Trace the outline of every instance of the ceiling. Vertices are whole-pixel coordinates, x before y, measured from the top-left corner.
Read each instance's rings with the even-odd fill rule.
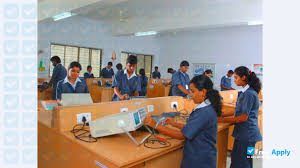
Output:
[[[129,35],[136,32],[147,31],[156,31],[161,32],[194,29],[211,28],[246,25],[251,21],[262,21],[262,0],[75,0],[77,1],[71,0],[49,0],[39,0],[39,21],[47,20],[48,18],[60,13],[71,11],[81,16],[101,22],[105,22],[110,25],[113,35]],[[52,10],[52,12],[48,12],[48,15],[42,14],[44,10],[47,10],[47,5],[50,6],[57,6],[57,10]]]

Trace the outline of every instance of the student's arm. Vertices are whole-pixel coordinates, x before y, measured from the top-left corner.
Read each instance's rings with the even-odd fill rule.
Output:
[[[48,88],[52,86],[55,78],[58,76],[58,72],[56,67],[54,67],[53,71],[52,76],[46,88]]]
[[[254,96],[250,94],[245,92],[245,94],[243,100],[244,101],[240,101],[240,108],[239,110],[243,113],[240,115],[235,117],[225,118],[218,118],[218,121],[223,122],[236,123],[234,124],[239,123],[246,122],[248,119],[248,117],[253,105],[255,102],[255,98]]]
[[[141,86],[141,82],[142,84],[141,80],[142,80],[139,76],[137,80],[137,85],[136,90],[135,90],[133,95],[135,96],[139,96],[139,92],[141,92],[142,91]]]
[[[179,84],[175,86],[179,87],[177,88],[180,90],[184,93],[188,95],[192,94],[187,90],[180,84]]]
[[[232,90],[232,88],[228,88],[223,85],[221,85],[221,88],[228,90]]]
[[[84,73],[84,79],[87,79],[88,77],[88,73]]]
[[[234,116],[235,111],[228,111],[230,112],[222,113],[222,117],[225,117]]]
[[[160,72],[158,72],[158,73],[158,77],[160,80],[161,76]]]
[[[248,115],[244,113],[239,116],[235,117],[227,117],[229,118],[220,117],[218,118],[218,122],[233,123],[235,124],[240,123],[246,122],[248,119]]]
[[[117,87],[114,87],[114,93],[122,100],[126,100],[126,99],[128,95],[126,94],[122,95]]]
[[[57,83],[56,92],[56,98],[57,100],[61,100],[62,90],[62,81],[61,81]],[[55,91],[54,89],[53,91]]]
[[[176,139],[183,140],[185,139],[185,137],[179,130],[175,130],[161,125],[159,124],[156,128],[159,132],[164,134],[168,136]],[[149,115],[145,118],[144,123],[144,125],[147,125],[153,128],[155,128],[156,124],[156,123],[150,115]]]
[[[167,118],[165,121],[165,123],[172,126],[177,128],[181,130],[185,125],[180,123],[174,122],[176,121],[172,118]]]

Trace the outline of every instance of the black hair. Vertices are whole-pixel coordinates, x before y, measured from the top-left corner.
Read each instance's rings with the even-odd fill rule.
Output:
[[[87,71],[89,68],[92,68],[91,64],[90,66],[89,64],[87,67]]]
[[[259,79],[254,72],[249,71],[249,69],[248,68],[244,66],[239,66],[241,67],[237,67],[234,71],[237,76],[241,77],[245,76],[246,77],[246,81],[248,85],[254,89],[257,93],[259,93],[261,89],[261,83]]]
[[[213,107],[217,114],[217,116],[221,116],[221,109],[222,107],[221,96],[220,96],[218,91],[214,89],[213,88],[213,83],[210,78],[204,75],[201,75],[193,77],[191,81],[190,80],[190,84],[193,83],[198,90],[201,91],[202,89],[206,89],[207,90],[206,97],[211,103],[212,107]]]
[[[106,64],[112,66],[113,65],[112,62],[108,62],[108,64]]]
[[[116,66],[117,69],[120,70],[122,69],[122,64],[120,63],[119,62]]]
[[[167,72],[170,73],[172,73],[172,71],[175,71],[171,68],[168,68]]]
[[[155,66],[155,69],[158,69],[158,66]]]
[[[233,74],[234,73],[231,69],[230,71],[229,69],[228,74]]]
[[[144,69],[140,69],[139,72],[139,73],[141,76],[145,76],[145,70]]]
[[[50,61],[53,62],[61,63],[61,61],[60,57],[56,56],[54,56],[50,58]]]
[[[68,70],[74,67],[78,67],[81,71],[82,69],[81,64],[78,62],[75,61],[71,62],[68,68]]]
[[[181,62],[180,65],[181,66],[189,66],[189,62],[185,60]]]
[[[210,69],[208,69],[204,71],[206,72],[204,73],[208,74],[212,74],[212,70]]]
[[[132,65],[135,64],[137,64],[137,57],[134,55],[129,55],[127,58],[126,63],[128,63]]]

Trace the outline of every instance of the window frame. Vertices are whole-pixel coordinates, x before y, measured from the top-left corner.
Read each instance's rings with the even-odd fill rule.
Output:
[[[78,49],[77,57],[77,61],[79,61],[80,53],[80,48],[84,48],[89,49],[89,65],[91,65],[92,51],[93,50],[100,50],[100,58],[99,62],[100,66],[99,75],[98,77],[94,76],[97,78],[100,78],[100,73],[102,65],[103,49],[101,48],[88,47],[84,46],[79,46],[66,44],[51,42],[50,45],[50,56],[49,61],[52,55],[52,53],[51,46],[54,45],[63,46],[64,48],[64,56],[63,54],[64,59],[63,57],[64,65],[65,63],[66,47],[77,47]],[[50,60],[49,67],[49,71],[48,75],[50,78],[53,77],[49,74],[51,74],[51,62]],[[84,70],[84,67],[82,67],[82,70]],[[64,66],[66,67],[65,65]]]

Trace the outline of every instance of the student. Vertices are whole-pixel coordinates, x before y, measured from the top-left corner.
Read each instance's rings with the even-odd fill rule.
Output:
[[[59,57],[58,56],[54,56],[49,60],[53,63],[52,64],[54,67],[52,75],[50,82],[46,85],[45,89],[41,90],[42,91],[43,91],[51,86],[53,87],[52,95],[52,99],[55,100],[56,100],[56,92],[57,84],[60,80],[64,79],[67,75],[67,72],[65,68],[61,63],[61,61]]]
[[[61,98],[62,93],[89,93],[87,85],[85,81],[80,79],[79,76],[81,69],[81,65],[77,62],[71,62],[68,68],[68,76],[64,79],[58,82],[56,92],[56,99],[60,100]]]
[[[141,91],[139,92],[139,96],[146,96],[147,92],[148,78],[145,74],[145,70],[144,69],[140,69],[139,72],[140,76],[139,76],[141,87]]]
[[[119,63],[116,65],[117,71],[117,73],[116,74],[123,69],[122,65],[123,64]]]
[[[160,79],[161,77],[161,75],[159,71],[158,72],[158,68],[159,67],[155,66],[155,70],[152,74],[152,78],[155,79]]]
[[[234,145],[231,155],[231,168],[253,168],[253,162],[251,157],[247,157],[247,147],[255,147],[256,142],[261,141],[262,139],[258,125],[258,119],[259,101],[258,94],[261,89],[261,84],[255,73],[251,71],[246,67],[240,66],[234,70],[234,81],[237,86],[243,86],[242,90],[238,94],[238,98],[235,110],[234,117],[227,117],[233,115],[228,113],[225,116],[225,114],[218,118],[218,122],[226,122],[235,124],[234,130],[232,136],[235,138]]]
[[[165,121],[166,124],[181,130],[176,130],[168,127],[162,126],[160,123],[156,128],[156,123],[149,114],[144,120],[144,124],[157,129],[161,133],[173,138],[181,140],[184,140],[183,157],[181,165],[181,168],[216,168],[217,156],[216,144],[217,132],[217,116],[221,116],[221,99],[218,91],[213,89],[213,83],[207,76],[201,75],[193,78],[190,83],[190,87],[192,92],[191,96],[195,104],[198,104],[193,110],[185,125],[180,123],[175,122],[174,119],[168,118]]]
[[[212,71],[209,69],[207,69],[204,73],[205,76],[210,77],[212,76]]]
[[[186,61],[182,61],[180,64],[180,68],[177,72],[172,75],[172,95],[175,96],[184,96],[184,97],[191,94],[190,92],[189,85],[190,80],[188,74],[186,73],[189,68],[189,63]]]
[[[221,91],[234,90],[231,86],[231,78],[233,74],[233,71],[231,70],[229,70],[227,74],[228,75],[223,76],[221,80]]]
[[[94,78],[94,74],[92,72],[92,66],[88,65],[87,68],[87,72],[84,73],[84,79],[90,78]]]
[[[172,75],[177,71],[171,68],[168,68],[167,73],[170,73]]]
[[[112,98],[112,101],[126,100],[127,99],[131,96],[139,96],[139,92],[141,91],[141,86],[140,81],[138,77],[135,72],[135,70],[137,62],[137,57],[133,55],[129,55],[126,61],[126,67],[125,69],[118,72],[113,80],[112,87],[114,90],[114,94]]]
[[[103,68],[101,72],[101,78],[112,78],[114,76],[114,72],[112,68],[112,64],[113,66],[112,62],[108,62],[107,67]]]
[[[174,73],[175,75],[176,70],[172,69],[173,68],[168,68],[167,73],[169,73],[173,76]],[[172,96],[172,86],[171,86],[168,96]],[[168,84],[168,85],[172,85],[172,81],[171,80]]]

